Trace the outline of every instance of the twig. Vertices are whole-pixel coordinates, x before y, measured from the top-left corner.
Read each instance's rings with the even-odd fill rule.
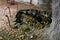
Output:
[[[10,16],[11,18],[11,13],[9,5],[7,8],[8,8]]]
[[[17,4],[17,12],[18,10],[18,2]]]
[[[10,20],[8,15],[4,15],[6,16],[10,27],[11,27]]]

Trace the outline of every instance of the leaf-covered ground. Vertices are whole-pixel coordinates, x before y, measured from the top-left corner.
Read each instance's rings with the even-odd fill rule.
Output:
[[[31,27],[29,25],[23,24],[22,27],[23,25],[22,29],[21,28],[15,29],[10,28],[9,25],[7,18],[5,15],[8,15],[12,26],[14,26],[12,22],[13,22],[15,14],[16,14],[17,10],[17,5],[13,5],[15,6],[11,5],[9,6],[11,10],[11,13],[12,17],[10,17],[9,11],[10,10],[6,9],[8,5],[8,4],[0,1],[0,40],[49,40],[48,36],[49,37],[48,35],[43,36],[43,29],[42,31],[34,28],[31,30],[26,32],[21,30],[23,29],[25,29],[23,28],[27,26]],[[39,9],[40,8],[41,10],[41,8],[36,6],[28,4],[29,5],[22,3],[17,4],[19,5],[19,8],[18,9],[30,8],[34,8]],[[42,10],[43,9],[45,8],[42,8]],[[46,8],[45,10],[47,10]]]

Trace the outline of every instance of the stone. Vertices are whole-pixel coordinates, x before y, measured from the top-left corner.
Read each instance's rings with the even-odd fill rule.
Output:
[[[2,40],[3,39],[0,35],[0,40]]]

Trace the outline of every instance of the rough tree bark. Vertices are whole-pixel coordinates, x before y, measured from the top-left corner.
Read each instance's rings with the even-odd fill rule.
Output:
[[[32,4],[32,0],[30,0],[30,4]]]

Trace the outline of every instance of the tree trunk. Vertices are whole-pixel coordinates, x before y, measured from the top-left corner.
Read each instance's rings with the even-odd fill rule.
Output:
[[[30,4],[32,4],[32,0],[30,0]]]

